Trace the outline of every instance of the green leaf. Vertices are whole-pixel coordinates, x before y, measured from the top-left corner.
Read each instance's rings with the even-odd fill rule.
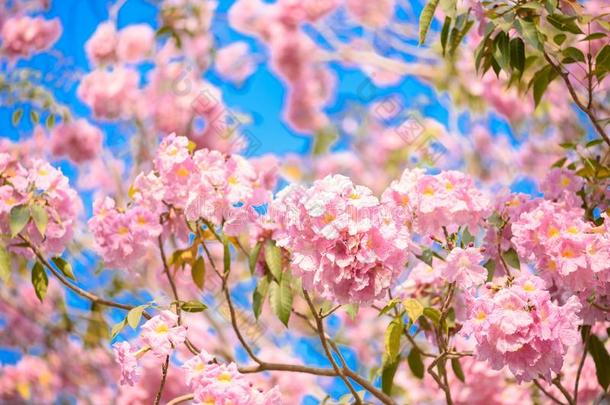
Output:
[[[605,33],[601,32],[597,32],[586,36],[586,37],[579,41],[579,42],[596,40],[599,39],[604,38],[608,35]]]
[[[47,118],[46,121],[46,125],[47,129],[52,129],[55,125],[56,118],[54,114],[52,113],[50,113]]]
[[[567,37],[565,34],[558,34],[553,37],[553,40],[557,45],[561,46],[565,41]]]
[[[195,261],[191,268],[191,276],[193,281],[197,287],[201,290],[203,290],[205,281],[205,275],[206,271],[205,262],[203,257],[199,256]]]
[[[110,336],[111,340],[115,338],[124,328],[127,324],[127,320],[126,318],[121,321],[117,323],[112,327]]]
[[[403,306],[408,316],[412,323],[415,323],[424,312],[424,306],[416,299],[412,298],[408,298],[403,301]]]
[[[394,318],[389,324],[386,330],[385,335],[384,343],[385,347],[385,352],[389,359],[396,359],[400,352],[400,342],[403,330],[403,323],[401,318]]]
[[[40,301],[42,302],[46,294],[48,286],[48,278],[46,273],[41,263],[37,261],[34,265],[32,269],[31,278],[32,284],[35,290],[35,292]]]
[[[514,248],[511,247],[510,249],[502,253],[502,256],[504,260],[507,264],[508,265],[516,269],[520,269],[520,261],[517,253]]]
[[[279,284],[275,280],[271,283],[269,292],[270,296],[270,303],[272,310],[281,322],[286,326],[288,326],[288,322],[291,314],[293,299],[292,291],[290,287],[290,277],[282,277]]]
[[[359,311],[359,306],[358,304],[352,303],[353,304],[349,304],[343,305],[343,308],[346,312],[352,321],[355,320],[356,317]]]
[[[501,31],[496,36],[494,40],[494,57],[502,69],[508,72],[511,64],[510,55],[510,40],[508,36],[505,32]]]
[[[602,139],[596,139],[589,141],[585,146],[585,148],[589,148],[603,143],[605,141]]]
[[[582,51],[577,48],[573,47],[569,47],[563,50],[563,54],[566,58],[563,61],[563,63],[573,63],[574,61],[579,62],[585,62],[585,57]]]
[[[610,384],[610,357],[602,341],[595,335],[590,335],[588,349],[595,363],[598,382],[605,392]]]
[[[583,34],[582,30],[578,26],[576,23],[576,17],[567,16],[560,14],[552,14],[547,16],[547,21],[557,29],[575,34]]]
[[[282,277],[282,253],[280,248],[276,245],[274,241],[270,240],[266,244],[264,253],[267,266],[272,274],[276,280],[280,280]]]
[[[461,242],[464,247],[468,246],[475,241],[475,237],[471,234],[468,228],[465,228],[462,232],[461,238]]]
[[[258,320],[262,311],[263,305],[269,291],[269,278],[264,276],[258,283],[256,287],[253,292],[253,312],[257,320]]]
[[[548,86],[557,75],[555,71],[552,66],[548,65],[536,72],[530,84],[531,86],[533,83],[533,92],[535,104],[537,107],[542,97]]]
[[[258,242],[255,246],[250,254],[249,259],[249,269],[251,274],[254,274],[260,253],[263,244],[262,242]]]
[[[429,319],[436,325],[438,326],[438,325],[440,321],[441,315],[440,311],[436,309],[431,307],[428,307],[423,310],[423,315]]]
[[[398,368],[399,362],[400,364],[400,359],[390,359],[386,358],[383,364],[382,371],[381,379],[382,385],[382,390],[385,394],[390,395],[392,390],[394,377]]]
[[[442,52],[443,56],[445,56],[447,41],[450,27],[451,27],[452,20],[451,18],[447,16],[444,21],[444,23],[441,32],[441,40]]]
[[[517,19],[514,24],[515,29],[516,29],[524,40],[526,42],[536,49],[540,51],[544,51],[543,42],[541,39],[540,33],[534,23],[525,20]]]
[[[38,112],[34,110],[30,110],[30,120],[33,125],[37,125],[39,122],[39,116]]]
[[[510,63],[511,67],[517,70],[522,73],[525,68],[525,46],[523,40],[520,38],[513,38],[510,42]]]
[[[555,162],[555,163],[551,166],[555,168],[559,168],[563,167],[563,166],[567,160],[567,157],[563,157]]]
[[[486,281],[489,282],[492,280],[495,272],[496,267],[496,263],[494,260],[490,259],[486,261],[486,263],[482,266],[487,269],[488,273]]]
[[[430,26],[436,9],[439,3],[439,0],[430,0],[423,8],[419,18],[419,44],[422,45],[424,44]]]
[[[48,224],[48,214],[44,206],[36,203],[30,207],[31,216],[33,220],[36,227],[41,235],[41,236],[45,236],[46,228]]]
[[[595,73],[599,80],[605,73],[610,72],[610,45],[605,45],[598,53],[596,57],[595,69]]]
[[[71,264],[60,257],[55,257],[51,259],[52,261],[60,270],[65,276],[73,280],[76,280],[75,276],[73,272]]]
[[[126,318],[128,323],[131,328],[135,330],[138,326],[140,322],[142,315],[147,305],[141,305],[134,308],[129,311]]]
[[[465,378],[464,373],[459,360],[458,358],[452,358],[451,361],[452,368],[454,373],[459,380],[463,383],[465,383]]]
[[[11,236],[14,237],[21,232],[28,222],[30,218],[30,209],[25,205],[20,205],[12,208],[10,212],[9,219],[9,227],[11,232]]]
[[[419,379],[423,379],[425,370],[424,365],[421,354],[418,349],[414,347],[411,350],[407,358],[408,365],[413,375]]]
[[[191,313],[195,313],[204,311],[207,307],[206,305],[198,301],[194,300],[190,300],[190,301],[181,302],[180,307],[183,311]]]
[[[11,122],[13,126],[17,126],[20,122],[23,115],[23,109],[19,108],[14,111],[13,112],[11,118]]]
[[[4,245],[0,244],[0,278],[5,284],[9,281],[11,274],[12,268],[10,255]]]

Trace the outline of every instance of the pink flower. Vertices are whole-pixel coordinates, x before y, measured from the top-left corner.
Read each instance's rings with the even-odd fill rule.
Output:
[[[540,186],[541,191],[544,193],[546,199],[557,199],[561,197],[565,199],[570,199],[575,206],[579,206],[582,202],[579,197],[574,194],[582,188],[584,183],[582,178],[576,176],[574,172],[564,169],[558,168],[554,168],[550,170]]]
[[[239,84],[246,80],[251,75],[255,69],[255,65],[253,59],[248,54],[248,44],[242,41],[238,41],[219,49],[216,54],[215,64],[215,68],[219,75],[223,78],[234,83]]]
[[[550,295],[544,288],[544,281],[536,276],[524,275],[515,280],[505,279],[500,280],[500,284],[490,284],[486,294],[474,299],[469,308],[469,318],[462,331],[466,334],[472,334],[477,342],[476,348],[478,359],[488,361],[493,369],[499,370],[507,365],[518,381],[530,381],[541,376],[550,382],[551,372],[559,373],[568,347],[579,343],[580,339],[578,331],[580,320],[577,314],[581,308],[577,298],[573,296],[561,307],[551,301]]]
[[[489,213],[490,209],[490,201],[476,188],[472,179],[465,174],[455,171],[444,171],[437,175],[427,175],[420,169],[404,171],[399,181],[394,181],[382,195],[382,201],[392,205],[399,212],[414,230],[422,235],[441,235],[443,225],[451,233],[455,232],[461,226],[468,226],[471,230],[475,230]]]
[[[49,49],[58,39],[61,35],[62,29],[59,19],[46,20],[41,17],[36,17],[22,16],[20,17],[12,17],[6,20],[2,26],[1,34],[2,44],[0,49],[9,59],[24,58],[29,58],[33,55]]]
[[[96,65],[101,65],[113,63],[116,61],[116,49],[118,40],[116,28],[114,23],[108,21],[99,24],[93,34],[85,44],[85,49],[88,57],[91,62]]]
[[[378,29],[387,25],[393,16],[395,4],[395,0],[385,0],[374,2],[370,2],[355,0],[346,0],[346,6],[351,16],[361,24],[374,29]]]
[[[103,258],[107,265],[111,267],[127,269],[139,263],[145,258],[147,251],[157,243],[157,238],[162,231],[158,215],[146,208],[136,205],[132,206],[125,212],[119,211],[115,206],[115,202],[111,198],[97,199],[94,203],[94,216],[89,220],[88,225],[95,239],[97,251]]]
[[[137,71],[121,67],[116,67],[111,70],[99,69],[89,73],[83,77],[77,91],[77,95],[88,107],[92,109],[94,116],[99,119],[108,120],[114,120],[122,118],[127,118],[133,115],[138,95],[138,91],[139,77]]]
[[[123,62],[132,63],[140,62],[144,58],[149,55],[154,45],[155,35],[153,30],[149,25],[143,24],[136,24],[134,25],[130,25],[122,29],[118,35],[118,43],[116,48],[116,52],[119,60]]]
[[[10,235],[8,217],[12,208],[22,205],[31,210],[32,205],[44,209],[48,220],[46,226],[41,230],[33,221],[29,221],[21,232],[42,251],[51,255],[60,255],[73,236],[73,228],[81,208],[81,203],[75,190],[70,187],[68,180],[59,169],[54,168],[47,162],[37,159],[33,159],[23,166],[6,154],[0,154],[0,230],[5,234]],[[28,249],[14,248],[25,255],[31,254]]]
[[[67,155],[70,159],[76,163],[82,163],[86,161],[93,160],[101,150],[102,134],[100,129],[90,124],[85,119],[80,119],[75,121],[62,123],[55,127],[51,134],[51,151],[54,156],[62,156]]]
[[[479,249],[470,247],[465,249],[456,247],[447,255],[445,261],[434,259],[434,267],[439,269],[444,279],[451,283],[455,282],[458,287],[465,290],[478,286],[484,283],[487,277],[487,271],[484,267],[480,265],[484,258]]]
[[[140,374],[136,355],[137,351],[133,349],[129,342],[124,341],[116,343],[113,346],[116,362],[120,365],[121,375],[120,384],[125,385],[126,384],[132,386],[138,381]]]
[[[186,338],[186,327],[178,324],[178,315],[168,310],[160,312],[160,315],[155,316],[142,325],[142,331],[140,337],[142,344],[149,347],[155,356],[162,357],[169,355],[175,347],[183,343]]]
[[[408,233],[404,227],[398,226],[391,210],[386,210],[367,187],[353,185],[347,177],[336,175],[316,181],[309,190],[296,186],[289,187],[279,193],[271,208],[271,217],[278,223],[279,228],[274,235],[278,245],[290,251],[293,269],[297,275],[301,276],[305,287],[314,289],[326,298],[342,302],[369,302],[384,296],[394,280],[404,270],[409,244]]]

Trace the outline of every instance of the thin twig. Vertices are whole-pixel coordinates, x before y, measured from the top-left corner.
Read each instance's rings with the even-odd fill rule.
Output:
[[[165,384],[166,381],[169,364],[169,354],[165,359],[164,363],[162,365],[162,376],[159,389],[156,395],[155,401],[154,403],[155,405],[159,405],[161,400],[161,398]]]

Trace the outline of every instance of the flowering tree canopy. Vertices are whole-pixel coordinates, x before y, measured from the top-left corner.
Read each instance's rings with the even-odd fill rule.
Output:
[[[209,405],[342,404],[602,404],[610,399],[610,131],[610,7],[605,0],[427,0],[361,0],[108,1],[80,43],[68,2],[41,0],[0,0],[0,335],[0,402],[10,404],[192,404]]]

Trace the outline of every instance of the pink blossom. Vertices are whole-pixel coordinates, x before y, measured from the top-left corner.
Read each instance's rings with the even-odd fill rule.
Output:
[[[255,69],[255,65],[253,59],[248,53],[248,44],[242,41],[238,41],[219,49],[216,54],[215,64],[215,68],[219,75],[227,80],[237,84],[242,83],[252,74]]]
[[[394,181],[382,195],[382,201],[391,204],[404,218],[413,230],[423,235],[441,235],[443,225],[451,233],[456,231],[459,226],[467,226],[472,230],[477,228],[490,211],[490,202],[486,196],[474,186],[473,179],[462,173],[455,171],[444,171],[437,175],[426,175],[421,169],[405,170],[399,181]]]
[[[107,265],[111,267],[127,269],[139,263],[146,255],[146,251],[157,244],[157,237],[161,234],[162,228],[157,214],[143,207],[135,205],[123,212],[116,208],[114,200],[108,197],[97,199],[94,203],[94,216],[89,220],[88,225],[95,239],[97,251],[103,258]]]
[[[133,349],[129,342],[124,341],[113,344],[113,350],[115,355],[116,361],[120,366],[121,374],[120,384],[123,385],[127,384],[133,386],[138,380],[140,376],[136,354],[137,351]]]
[[[409,244],[407,230],[398,225],[390,210],[386,210],[368,188],[354,185],[347,177],[336,175],[316,181],[311,188],[306,189],[296,186],[289,187],[279,193],[271,208],[271,216],[280,226],[274,237],[279,245],[290,251],[293,270],[302,277],[305,288],[312,288],[327,298],[341,302],[368,302],[384,296],[392,283],[404,268]]]
[[[479,249],[470,247],[465,249],[457,247],[451,251],[444,261],[435,259],[434,262],[434,267],[438,268],[444,279],[451,283],[455,282],[458,287],[466,290],[480,285],[484,283],[487,277],[487,270],[480,264],[483,260],[483,256]]]
[[[582,178],[576,176],[574,172],[564,169],[558,168],[554,168],[550,170],[540,186],[541,191],[542,191],[547,199],[557,199],[563,196],[566,199],[572,199],[575,205],[580,205],[581,199],[574,194],[581,189],[584,183]]]
[[[121,29],[118,35],[118,43],[116,47],[117,56],[120,61],[128,63],[138,63],[149,55],[154,45],[155,35],[154,31],[149,25],[143,24],[134,24]]]
[[[519,382],[528,381],[541,377],[550,382],[552,371],[559,374],[568,347],[577,344],[580,340],[578,329],[580,320],[577,314],[582,308],[576,297],[572,297],[561,307],[551,301],[550,295],[545,289],[545,282],[536,276],[524,275],[513,281],[509,279],[501,279],[498,284],[489,285],[486,293],[474,299],[469,308],[469,318],[464,327],[464,333],[473,335],[477,342],[476,351],[479,359],[488,361],[492,368],[498,370],[507,365]]]
[[[72,122],[64,122],[55,127],[51,134],[51,151],[54,156],[67,156],[76,163],[81,163],[92,160],[97,156],[101,149],[102,137],[102,133],[100,129],[90,124],[85,119],[80,119]]]
[[[102,69],[98,69],[91,72],[84,76],[77,90],[78,97],[92,110],[95,117],[99,119],[108,120],[114,120],[123,118],[127,118],[133,115],[136,102],[138,95],[138,88],[139,78],[138,73],[134,70],[118,66],[110,70]]]
[[[46,20],[41,17],[20,16],[8,18],[2,26],[0,37],[2,41],[0,51],[10,59],[23,58],[29,58],[33,55],[44,51],[52,47],[61,35],[62,29],[59,19]]]
[[[143,345],[148,346],[155,356],[162,357],[169,355],[176,347],[184,342],[186,338],[186,327],[178,324],[178,315],[168,310],[160,312],[160,315],[155,316],[146,322],[142,327],[140,338]]]
[[[54,168],[47,162],[37,159],[33,159],[24,166],[7,155],[0,153],[0,228],[4,234],[10,235],[8,215],[12,209],[18,206],[24,206],[31,211],[31,206],[43,207],[48,219],[43,235],[33,220],[27,223],[21,232],[25,236],[43,252],[56,255],[61,254],[73,235],[73,229],[81,209],[81,203],[75,190],[70,187],[68,180],[59,169]],[[22,253],[27,255],[32,254],[27,250],[21,249]]]
[[[346,0],[345,4],[351,16],[361,24],[370,28],[377,29],[381,28],[387,25],[394,14],[395,0],[385,0],[374,2],[370,2],[355,0]]]
[[[116,62],[116,49],[118,41],[116,28],[114,23],[108,21],[99,24],[93,34],[85,44],[85,49],[88,57],[91,62],[96,65],[102,65]]]

